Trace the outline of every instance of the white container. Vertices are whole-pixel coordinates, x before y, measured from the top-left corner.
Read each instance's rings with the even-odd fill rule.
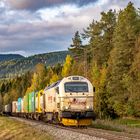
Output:
[[[18,112],[17,107],[17,101],[13,101],[12,104],[12,113],[14,113]]]

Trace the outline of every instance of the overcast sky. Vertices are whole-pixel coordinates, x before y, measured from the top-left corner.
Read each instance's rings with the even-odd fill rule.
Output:
[[[118,10],[124,8],[130,0],[0,0],[0,53],[16,53],[21,54],[25,56],[33,55],[34,54],[43,53],[62,50],[67,50],[67,49],[71,43],[71,39],[76,31],[79,30],[81,33],[84,27],[85,28],[91,23],[93,19],[98,20],[100,19],[100,12],[104,11],[108,11],[110,9],[114,9]],[[140,0],[131,0],[136,6],[140,5]]]

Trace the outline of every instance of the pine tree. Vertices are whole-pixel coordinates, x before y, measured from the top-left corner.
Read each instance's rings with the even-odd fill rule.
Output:
[[[114,30],[116,23],[116,12],[111,10],[110,9],[107,13],[103,12],[101,14],[101,20],[99,21],[98,22],[93,20],[93,21],[85,31],[84,29],[85,34],[84,32],[83,37],[86,38],[90,39],[89,42],[90,43],[89,45],[92,50],[93,56],[93,61],[97,61],[96,62],[99,67],[102,67],[102,65],[107,64],[111,49],[113,48],[112,35],[113,37]]]
[[[72,43],[71,47],[77,48],[77,49],[81,47],[82,43],[81,38],[79,32],[80,31],[77,31],[74,36],[74,38],[72,38],[73,44]]]
[[[129,96],[128,105],[129,105],[127,111],[130,114],[128,115],[132,115],[136,117],[140,117],[140,93],[139,95],[140,91],[140,36],[137,40],[136,45],[136,51],[133,63],[129,73],[129,76],[125,77],[129,80],[126,81],[129,81],[126,86],[130,94]]]
[[[118,19],[113,38],[113,49],[111,52],[111,54],[109,62],[109,66],[108,70],[110,73],[108,84],[108,90],[110,94],[110,103],[113,107],[116,113],[120,116],[127,115],[127,108],[128,108],[127,104],[129,97],[129,92],[126,86],[127,82],[128,84],[129,71],[132,65],[134,57],[135,50],[135,46],[136,38],[139,32],[139,26],[138,28],[139,21],[139,17],[132,3],[130,2],[124,10],[119,13]]]
[[[75,61],[79,61],[80,59],[81,58],[82,58],[84,50],[83,52],[83,49],[81,37],[79,33],[79,31],[77,31],[72,39],[72,43],[69,49],[69,50],[71,53]]]
[[[114,117],[114,112],[112,112],[112,108],[108,105],[108,93],[106,88],[107,80],[107,67],[106,65],[102,66],[103,67],[99,69],[96,62],[95,62],[92,67],[91,73],[92,77],[92,81],[94,88],[95,86],[96,92],[94,96],[94,109],[99,118],[103,118]]]
[[[84,38],[88,38],[89,40],[89,46],[91,49],[93,56],[92,58],[90,72],[91,70],[91,76],[88,77],[92,80],[94,87],[95,85],[96,91],[94,103],[95,110],[99,117],[108,117],[110,113],[109,110],[110,109],[108,106],[108,93],[106,88],[107,78],[107,71],[108,61],[110,54],[110,52],[113,48],[113,35],[116,24],[116,12],[111,10],[107,11],[109,12],[102,12],[101,15],[101,20],[99,21],[98,22],[93,20],[93,21],[86,30],[83,31],[85,32],[83,35]]]
[[[3,103],[2,94],[0,92],[0,113],[3,109]]]

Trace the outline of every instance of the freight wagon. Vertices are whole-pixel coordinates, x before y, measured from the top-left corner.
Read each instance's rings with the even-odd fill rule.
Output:
[[[12,104],[7,104],[9,105],[5,105],[4,108],[4,114],[9,115],[11,115],[12,111]]]
[[[70,76],[62,79],[62,80],[52,84],[44,89],[37,92],[34,91],[25,95],[23,98],[18,98],[18,101],[16,101],[12,102],[12,107],[11,111],[13,115],[19,116],[27,118],[39,120],[43,120],[47,122],[58,123],[60,123],[66,126],[85,126],[90,125],[95,117],[93,105],[95,88],[93,88],[93,87],[89,80],[81,76]],[[9,111],[6,104],[5,108],[5,112],[9,112]]]

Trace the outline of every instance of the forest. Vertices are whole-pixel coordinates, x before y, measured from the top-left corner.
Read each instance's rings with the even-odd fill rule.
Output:
[[[63,65],[59,64],[59,63],[53,66],[46,66],[40,63],[36,65],[34,69],[19,77],[13,79],[3,80],[0,83],[0,109],[2,109],[2,105],[6,104],[14,100],[17,100],[18,97],[23,97],[23,95],[32,91],[37,91],[43,89],[47,86],[56,81],[66,76],[73,75],[79,75],[87,77],[92,83],[96,90],[94,97],[94,109],[98,118],[136,117],[140,117],[140,10],[134,7],[133,3],[129,2],[127,6],[123,9],[118,12],[114,10],[110,10],[107,12],[101,12],[101,19],[98,21],[93,20],[88,27],[84,29],[82,33],[76,32],[72,38],[72,42],[69,48],[68,48],[71,53],[67,56],[65,61]],[[86,39],[87,44],[84,44]]]

